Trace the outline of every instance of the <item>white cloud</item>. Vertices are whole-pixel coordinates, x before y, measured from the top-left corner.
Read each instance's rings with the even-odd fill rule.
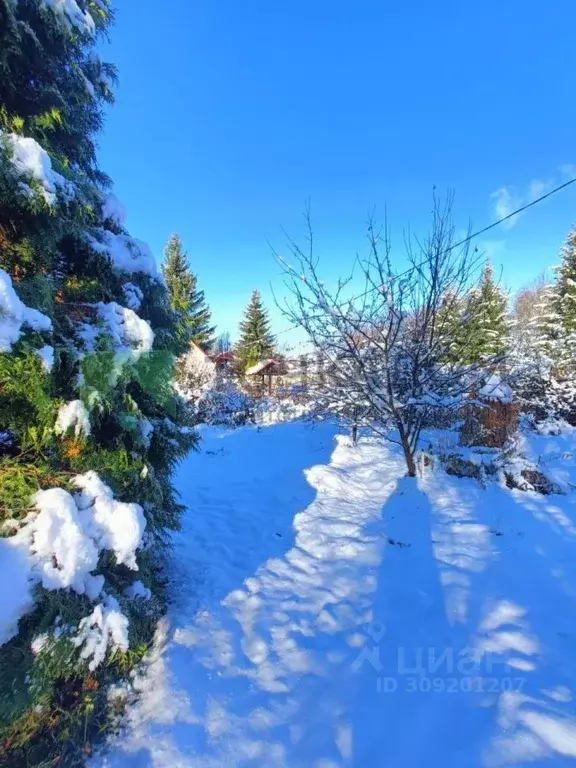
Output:
[[[503,186],[491,194],[490,197],[493,201],[495,215],[498,219],[502,219],[510,215],[511,213],[522,205],[522,200],[513,186]],[[503,223],[503,226],[508,229],[515,225],[519,216],[516,216]]]
[[[568,180],[576,178],[576,164],[564,164],[559,167],[560,172],[565,179]]]
[[[529,186],[528,193],[528,202],[536,199],[540,197],[548,192],[552,189],[554,185],[554,179],[544,180],[536,179],[531,181]]]
[[[576,178],[576,164],[564,164],[557,167],[561,178],[534,179],[529,183],[526,189],[520,189],[511,185],[502,186],[490,195],[495,219],[499,220],[505,218],[521,207],[536,200],[550,191],[564,181]],[[517,214],[501,224],[506,229],[511,229],[517,222],[522,214]]]

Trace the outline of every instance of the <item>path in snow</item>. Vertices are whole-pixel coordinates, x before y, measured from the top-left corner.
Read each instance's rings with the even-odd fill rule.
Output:
[[[174,603],[162,627],[148,668],[137,684],[142,694],[129,710],[126,729],[93,764],[109,768],[256,768],[417,767],[468,768],[508,765],[572,765],[576,754],[576,724],[573,707],[576,573],[572,499],[516,494],[494,485],[484,491],[476,484],[432,472],[421,482],[400,478],[404,469],[396,452],[374,440],[353,448],[327,424],[312,430],[298,423],[228,433],[210,428],[204,434],[203,453],[189,457],[177,479],[188,510],[181,532],[175,536]]]

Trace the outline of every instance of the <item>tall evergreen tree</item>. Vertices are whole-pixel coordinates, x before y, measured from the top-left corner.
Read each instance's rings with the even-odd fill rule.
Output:
[[[130,237],[123,225],[123,212],[97,162],[94,140],[102,122],[103,105],[111,100],[115,69],[98,59],[96,39],[107,31],[113,16],[107,0],[67,0],[66,4],[37,0],[0,0],[0,523],[8,522],[0,542],[3,579],[10,580],[11,602],[0,602],[0,764],[15,767],[80,763],[92,734],[107,723],[106,684],[129,670],[144,654],[164,603],[161,568],[166,528],[177,526],[181,510],[170,482],[174,465],[195,443],[187,410],[171,388],[175,358],[185,350],[174,326],[167,293],[147,245]],[[151,600],[133,599],[143,584],[151,590]]]
[[[572,230],[569,234],[566,242],[562,250],[562,260],[557,272],[554,304],[564,331],[570,337],[572,342],[576,341],[576,230]]]
[[[211,312],[206,303],[204,291],[199,290],[197,284],[197,277],[191,270],[188,258],[184,250],[179,236],[175,234],[170,237],[165,250],[165,259],[163,267],[163,272],[169,292],[171,306],[178,316],[178,329],[181,337],[188,342],[192,341],[206,351],[214,344],[214,334],[215,326],[211,326]]]
[[[505,293],[495,281],[491,262],[486,262],[478,285],[469,294],[462,324],[466,362],[475,363],[481,363],[485,359],[505,354],[508,348],[508,336],[510,329],[510,321],[508,316],[507,297]]]
[[[465,337],[465,329],[463,322],[466,307],[461,298],[448,290],[444,296],[439,308],[436,321],[436,332],[442,341],[442,348],[446,350],[444,357],[446,363],[461,363],[466,354]]]
[[[271,331],[268,313],[262,302],[261,296],[258,290],[254,290],[244,313],[244,317],[240,324],[240,337],[235,350],[235,363],[239,373],[244,374],[248,368],[263,359],[270,358],[275,354],[275,338]]]

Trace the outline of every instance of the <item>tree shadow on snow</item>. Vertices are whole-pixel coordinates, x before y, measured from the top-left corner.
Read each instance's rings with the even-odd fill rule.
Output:
[[[471,480],[456,481],[436,471],[420,482],[404,479],[383,509],[387,546],[379,572],[374,605],[374,625],[361,662],[359,699],[353,715],[353,764],[369,768],[385,764],[392,766],[492,767],[509,765],[556,766],[572,764],[576,753],[576,722],[573,699],[576,692],[576,670],[571,658],[576,634],[573,621],[576,580],[572,519],[568,513],[574,504],[528,494],[512,493],[492,483],[485,490]]]
[[[307,655],[291,638],[294,614],[300,609],[298,591],[306,592],[315,578],[304,552],[296,542],[295,517],[313,502],[318,491],[307,475],[312,467],[329,465],[338,429],[326,423],[314,429],[297,421],[260,429],[207,430],[200,454],[193,454],[178,470],[176,484],[186,508],[181,531],[173,536],[172,605],[143,683],[141,699],[130,712],[126,736],[103,764],[113,766],[154,766],[161,760],[168,764],[196,764],[255,765],[283,765],[285,734],[278,736],[278,726],[283,733],[293,705],[288,694],[294,675],[307,675]],[[266,712],[272,704],[279,709]]]
[[[356,662],[360,677],[357,701],[353,714],[353,765],[376,768],[385,764],[395,767],[433,765],[435,756],[444,758],[447,752],[454,755],[454,766],[463,766],[458,754],[468,738],[465,728],[454,729],[454,717],[462,703],[457,691],[452,692],[452,679],[459,675],[457,668],[466,645],[464,636],[450,625],[445,592],[435,549],[433,510],[426,494],[420,490],[415,479],[403,478],[383,508],[385,549],[378,575],[378,584],[374,599],[374,619],[367,631],[367,641]]]

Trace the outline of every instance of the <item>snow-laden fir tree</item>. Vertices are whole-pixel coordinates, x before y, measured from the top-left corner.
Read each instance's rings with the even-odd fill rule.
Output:
[[[204,291],[198,289],[196,274],[191,270],[189,260],[184,250],[179,235],[173,234],[166,245],[163,272],[169,294],[171,307],[178,315],[177,329],[182,339],[187,342],[191,341],[207,351],[214,343],[214,332],[215,328],[211,323],[211,311],[206,302]]]
[[[539,298],[536,314],[532,323],[537,339],[536,343],[542,354],[548,358],[550,365],[558,376],[568,376],[576,367],[576,231],[571,231],[561,252],[561,262],[556,271],[555,280],[544,287]]]
[[[451,290],[447,290],[441,299],[438,312],[437,324],[439,336],[444,340],[446,360],[447,363],[460,363],[466,355],[466,328],[464,324],[464,319],[466,308],[466,300],[461,296],[454,294]]]
[[[508,347],[510,324],[508,313],[508,299],[506,294],[495,281],[492,264],[488,260],[482,271],[479,284],[470,291],[466,302],[460,333],[456,332],[456,337],[466,351],[467,363],[481,364],[483,360],[497,356],[505,357]]]
[[[164,285],[149,248],[125,231],[123,211],[96,159],[95,138],[102,123],[103,105],[112,101],[115,69],[98,58],[97,39],[106,33],[113,16],[107,0],[0,0],[0,522],[0,574],[6,598],[0,601],[0,764],[14,767],[80,763],[93,733],[107,722],[106,684],[129,672],[145,652],[163,605],[162,553],[168,527],[177,527],[180,510],[170,481],[175,464],[195,443],[187,409],[171,388],[175,356],[184,352]]]
[[[572,230],[569,234],[566,242],[562,250],[562,259],[557,271],[555,297],[554,304],[570,349],[570,354],[573,359],[576,348],[576,230]]]
[[[238,372],[242,375],[253,365],[264,359],[272,358],[275,351],[275,338],[271,331],[270,322],[267,311],[263,304],[259,290],[253,290],[250,300],[244,312],[244,317],[240,324],[240,336],[235,349],[235,364]]]
[[[571,231],[561,252],[561,262],[556,271],[556,278],[543,292],[536,321],[536,346],[534,358],[538,361],[538,371],[540,387],[534,387],[535,392],[541,391],[541,397],[538,403],[539,411],[543,402],[548,415],[559,416],[576,425],[576,231]]]
[[[546,418],[563,418],[576,425],[576,327],[575,323],[576,271],[576,233],[571,232],[563,249],[561,263],[556,272],[556,278],[553,282],[541,285],[532,298],[532,310],[524,331],[516,334],[516,344],[513,349],[512,368],[516,391],[525,409],[540,420]]]

